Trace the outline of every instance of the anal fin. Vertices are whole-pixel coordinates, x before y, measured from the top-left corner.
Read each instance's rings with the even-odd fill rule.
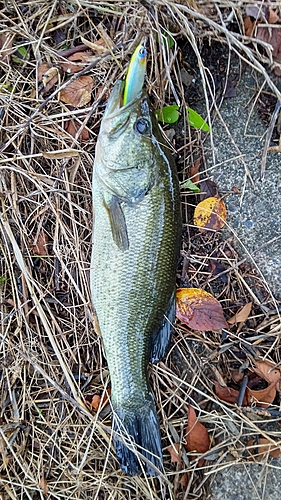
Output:
[[[157,363],[166,356],[170,343],[173,330],[174,329],[173,324],[175,320],[176,306],[175,294],[173,294],[169,302],[168,308],[166,314],[164,315],[162,323],[158,331],[152,335],[152,339],[150,359],[152,363]]]

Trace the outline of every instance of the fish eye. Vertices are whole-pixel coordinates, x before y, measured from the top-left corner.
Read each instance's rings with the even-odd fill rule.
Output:
[[[139,50],[139,54],[142,58],[146,57],[146,48],[142,46],[141,46]]]
[[[147,135],[149,134],[151,130],[150,128],[150,124],[147,120],[143,118],[139,118],[136,122],[135,127],[136,131],[142,135]]]

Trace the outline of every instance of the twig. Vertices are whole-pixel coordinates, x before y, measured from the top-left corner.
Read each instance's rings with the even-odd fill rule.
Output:
[[[268,151],[272,136],[275,124],[281,108],[281,101],[278,100],[275,107],[273,114],[272,114],[270,122],[266,136],[262,154],[261,165],[260,178],[261,182],[264,179],[266,166],[266,162]]]

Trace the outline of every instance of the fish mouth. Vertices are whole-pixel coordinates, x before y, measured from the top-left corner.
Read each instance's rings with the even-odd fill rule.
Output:
[[[138,105],[146,94],[143,89],[134,100],[130,101],[127,105],[123,106],[123,95],[124,91],[125,81],[119,80],[114,86],[108,101],[104,115],[103,120],[104,121],[117,117],[124,113],[129,114],[136,105]]]

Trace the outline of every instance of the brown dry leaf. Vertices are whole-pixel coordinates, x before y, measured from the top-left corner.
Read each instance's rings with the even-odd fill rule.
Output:
[[[106,391],[102,396],[96,395],[94,395],[90,398],[87,397],[85,398],[91,409],[92,409],[95,411],[102,410],[108,403],[111,392],[110,388],[106,390]]]
[[[104,88],[103,84],[102,86],[99,86],[96,91],[96,99],[99,99],[104,89]],[[108,89],[107,91],[105,91],[101,99],[101,101],[107,101],[109,97],[110,93]]]
[[[273,58],[280,62],[281,58],[281,28],[275,28],[270,30],[269,28],[265,27],[258,27],[257,30],[256,38],[262,41],[269,43],[273,48],[272,54]]]
[[[8,64],[10,59],[10,55],[12,52],[12,47],[13,37],[11,36],[7,33],[1,33],[0,36],[0,60],[1,60],[7,64]]]
[[[208,197],[200,202],[196,207],[194,212],[194,216],[193,220],[195,225],[201,228],[206,229],[211,229],[217,231],[221,229],[224,226],[226,218],[226,208],[223,200],[216,197]]]
[[[213,276],[218,276],[218,279],[223,282],[226,283],[228,282],[228,277],[225,273],[226,269],[226,266],[222,263],[216,260],[209,260],[208,263],[208,271],[212,273]]]
[[[183,487],[184,488],[186,489],[188,485],[188,475],[186,472],[182,474],[180,479],[179,482]]]
[[[231,372],[231,376],[234,382],[238,384],[242,381],[244,377],[244,373],[242,372],[236,371],[238,370],[234,370]]]
[[[105,42],[103,39],[96,40],[95,42],[92,42],[88,40],[81,36],[81,40],[83,44],[84,44],[90,48],[95,52],[97,52],[97,54],[101,55],[109,51],[107,47],[106,49]],[[114,44],[112,43],[111,42],[110,47],[113,47]]]
[[[48,245],[49,239],[43,228],[40,231],[36,242],[31,244],[32,249],[34,254],[37,255],[42,256],[46,256],[48,253]]]
[[[188,405],[188,423],[186,433],[186,443],[185,447],[189,452],[194,451],[200,453],[204,453],[209,450],[210,446],[210,440],[208,432],[204,425],[198,421],[195,411],[191,405]],[[202,465],[201,459],[198,465]]]
[[[94,83],[92,77],[88,76],[81,76],[72,82],[60,92],[60,100],[67,104],[72,106],[78,108],[82,107],[89,103],[91,99],[91,93]]]
[[[72,119],[65,122],[64,127],[65,131],[72,136],[75,137],[77,132],[80,128],[80,125],[78,121],[74,119]],[[81,141],[88,141],[89,139],[89,133],[88,131],[84,126],[79,135],[78,139]]]
[[[248,17],[245,17],[244,22],[245,35],[252,38],[254,30],[256,25],[256,23],[251,20],[250,16],[246,16]]]
[[[253,445],[254,447],[254,440],[250,440],[247,442],[247,446],[251,447],[250,451],[250,453],[256,456],[264,457],[269,455],[270,456],[274,458],[276,458],[280,455],[281,451],[281,448],[276,446],[267,439],[262,437],[260,437],[256,446],[256,448],[252,448]]]
[[[98,411],[98,409],[100,405],[101,401],[101,397],[98,395],[94,395],[91,400],[90,405],[91,409],[95,409],[93,410]]]
[[[270,361],[255,361],[255,367],[252,367],[252,370],[259,376],[265,380],[270,384],[270,383],[275,382],[277,385],[280,381],[280,379],[281,375],[280,370],[276,368],[274,370],[273,368],[276,364]]]
[[[43,491],[43,495],[47,495],[48,493],[48,486],[47,481],[44,475],[42,475],[38,484],[39,484],[39,486]]]
[[[179,447],[180,447],[179,443],[173,443],[175,444],[170,446],[166,449],[168,450],[171,456],[171,462],[174,463],[181,463],[181,460],[179,454]]]
[[[73,74],[77,72],[82,70],[85,66],[85,64],[89,63],[88,59],[93,56],[93,52],[90,50],[82,52],[77,52],[71,55],[67,58],[68,62],[65,62],[61,63],[61,67],[65,72],[69,74]]]
[[[90,402],[89,400],[89,404],[91,408],[92,409],[96,411],[98,410],[100,404],[101,398],[99,395],[93,395],[92,399],[91,400]]]
[[[14,301],[12,300],[14,299],[9,298],[5,300],[5,303],[9,305],[14,308],[16,308],[16,305]]]
[[[190,173],[189,177],[192,181],[194,184],[198,184],[198,183],[200,180],[200,171],[199,173],[200,161],[201,161],[200,158],[196,160],[195,164],[190,167]]]
[[[217,395],[219,399],[223,400],[223,401],[235,404],[237,403],[239,394],[239,391],[234,389],[230,387],[223,387],[216,381],[214,381],[216,395]]]
[[[200,186],[200,200],[202,201],[205,199],[212,197],[218,197],[218,195],[217,186],[215,182],[209,179],[202,179],[204,180],[200,181],[199,188]]]
[[[57,67],[50,67],[47,63],[43,63],[38,66],[38,81],[43,83],[44,88],[44,92],[48,91],[57,83],[59,71]]]
[[[190,328],[201,331],[211,331],[229,327],[224,317],[222,308],[219,302],[210,294],[201,289],[193,288],[179,288],[176,292],[176,314],[179,320],[189,326]]]
[[[69,148],[69,149],[58,150],[50,151],[41,151],[41,153],[44,158],[53,159],[60,159],[76,157],[80,155],[80,153],[78,150]]]
[[[269,9],[269,16],[268,21],[270,24],[274,24],[278,22],[279,18],[279,17],[276,12],[271,9]]]
[[[244,306],[231,318],[227,321],[229,324],[233,324],[243,322],[245,322],[248,318],[250,314],[252,307],[252,302],[249,302]]]
[[[267,386],[265,389],[258,390],[254,390],[247,387],[246,394],[247,401],[250,406],[253,402],[254,403],[258,406],[263,408],[267,408],[270,404],[272,404],[275,398],[276,394],[276,382],[273,382]]]

